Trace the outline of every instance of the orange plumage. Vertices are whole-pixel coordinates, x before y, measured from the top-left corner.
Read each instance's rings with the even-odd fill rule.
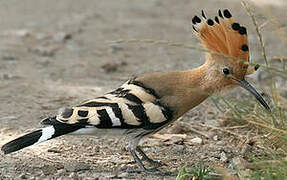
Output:
[[[230,12],[226,8],[222,13],[220,9],[218,12],[219,17],[215,16],[214,20],[206,18],[204,11],[202,11],[202,19],[195,15],[192,20],[194,32],[201,41],[202,45],[210,51],[214,51],[221,54],[239,59],[239,62],[229,57],[229,60],[238,65],[234,71],[241,72],[242,76],[246,75],[249,60],[249,53],[247,32],[246,28],[235,21]],[[206,59],[221,59],[215,54],[209,53]],[[252,72],[248,72],[247,74],[253,73]]]

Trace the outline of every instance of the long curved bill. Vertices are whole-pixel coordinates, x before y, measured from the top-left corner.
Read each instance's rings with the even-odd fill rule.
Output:
[[[242,87],[248,91],[253,95],[254,95],[257,100],[269,111],[270,111],[270,108],[266,102],[260,94],[244,79],[242,80],[238,80],[234,78],[231,79],[233,79]]]

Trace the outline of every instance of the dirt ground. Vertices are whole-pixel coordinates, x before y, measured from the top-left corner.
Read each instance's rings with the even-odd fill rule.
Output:
[[[134,75],[155,71],[172,71],[193,68],[203,63],[204,59],[204,53],[187,49],[156,45],[134,44],[110,44],[106,42],[113,40],[134,38],[143,39],[168,40],[190,44],[197,45],[198,41],[191,32],[190,23],[192,17],[204,9],[210,17],[214,17],[218,9],[229,8],[238,21],[248,26],[251,56],[254,62],[263,63],[260,52],[260,48],[251,21],[238,0],[183,0],[179,1],[165,0],[115,0],[87,0],[83,1],[75,0],[28,0],[24,1],[10,0],[0,2],[0,138],[0,146],[16,137],[41,127],[39,123],[42,118],[55,114],[60,107],[75,105],[89,98],[93,98],[116,88]],[[0,152],[0,179],[175,179],[176,174],[183,165],[196,165],[202,162],[218,163],[232,170],[232,163],[236,157],[242,157],[242,149],[238,144],[237,137],[208,127],[223,127],[222,116],[211,101],[206,102],[190,112],[174,125],[161,131],[160,134],[179,134],[183,135],[165,140],[154,137],[147,138],[143,144],[144,149],[148,155],[165,164],[160,170],[173,172],[172,175],[163,177],[150,175],[143,173],[127,173],[124,169],[137,166],[131,163],[132,159],[126,148],[127,143],[124,138],[119,140],[113,137],[71,136],[64,136],[24,150],[5,156]],[[250,3],[256,8],[260,24],[266,20],[259,13],[273,17],[286,29],[287,17],[286,13],[287,5],[284,1],[277,0],[271,2]],[[273,24],[269,22],[263,30],[264,38],[268,57],[287,55],[286,46],[278,37]],[[252,78],[253,84],[261,91],[265,90],[257,72]],[[232,96],[240,96],[245,93],[238,89],[226,94]],[[232,132],[245,135],[249,131],[239,128]],[[194,142],[195,138],[200,138],[203,142]]]

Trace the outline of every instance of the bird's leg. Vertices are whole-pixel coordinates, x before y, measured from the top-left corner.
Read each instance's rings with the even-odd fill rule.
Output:
[[[136,147],[136,152],[137,150],[142,157],[142,160],[147,162],[153,166],[155,167],[159,167],[163,165],[164,164],[159,163],[161,162],[154,161],[154,160],[149,158],[139,146]]]
[[[136,149],[131,148],[129,147],[130,152],[134,159],[143,171],[148,172],[146,173],[159,174],[157,173],[161,174],[162,172],[155,168],[149,169],[145,168],[144,164],[142,162],[139,158],[135,151]],[[132,171],[130,172],[136,172],[136,170]]]
[[[136,138],[129,142],[128,148],[131,154],[136,162],[144,172],[155,174],[161,174],[163,173],[155,168],[149,169],[145,168],[144,164],[142,162],[136,153],[136,151],[138,146],[139,140],[140,142],[141,137],[137,137],[139,138]],[[136,170],[131,170],[133,171],[129,171],[132,172],[139,172]],[[145,156],[147,157],[146,154]]]

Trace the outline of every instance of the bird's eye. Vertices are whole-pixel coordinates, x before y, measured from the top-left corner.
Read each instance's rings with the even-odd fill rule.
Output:
[[[226,75],[230,74],[230,72],[228,68],[223,68],[223,73]]]

